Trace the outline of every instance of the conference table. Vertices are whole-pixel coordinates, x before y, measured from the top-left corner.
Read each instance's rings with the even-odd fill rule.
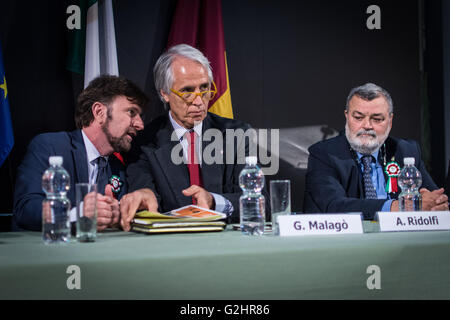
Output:
[[[236,300],[348,299],[450,299],[450,231],[394,232],[378,232],[374,222],[364,221],[364,234],[299,236],[283,237],[266,234],[262,236],[246,236],[228,226],[221,232],[157,234],[151,235],[115,230],[99,233],[96,243],[80,243],[73,239],[67,244],[43,244],[40,232],[0,232],[0,299],[77,299]]]

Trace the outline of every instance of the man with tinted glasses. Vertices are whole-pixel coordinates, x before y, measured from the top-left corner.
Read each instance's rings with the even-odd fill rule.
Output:
[[[160,56],[154,68],[154,76],[156,89],[162,100],[169,108],[168,112],[149,123],[141,136],[136,142],[138,156],[137,161],[126,168],[130,192],[121,201],[121,223],[124,230],[129,230],[131,221],[138,210],[146,209],[152,211],[166,212],[184,206],[192,204],[226,213],[236,223],[239,219],[239,199],[241,192],[238,182],[239,174],[244,165],[243,161],[237,161],[238,148],[248,149],[247,142],[233,147],[234,155],[227,158],[226,133],[237,129],[248,130],[249,125],[239,121],[224,118],[208,112],[208,105],[216,92],[210,65],[206,57],[199,50],[184,44],[173,47]],[[208,132],[220,132],[223,138],[219,153],[223,161],[207,162],[202,151],[209,143]],[[184,161],[180,162],[180,154]]]
[[[403,166],[403,157],[414,157],[416,166],[422,175],[422,210],[448,210],[448,199],[443,188],[439,189],[433,181],[426,169],[421,157],[420,147],[414,140],[397,139],[389,136],[393,119],[393,102],[388,92],[375,84],[369,83],[352,89],[348,97],[345,112],[346,123],[345,132],[334,138],[317,143],[309,148],[310,153],[306,178],[304,212],[309,213],[330,212],[334,213],[343,212],[363,212],[365,219],[372,220],[376,211],[398,211],[398,197],[400,190],[395,178]]]

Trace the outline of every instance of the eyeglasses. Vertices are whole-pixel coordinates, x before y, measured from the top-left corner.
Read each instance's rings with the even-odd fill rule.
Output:
[[[188,103],[192,103],[196,98],[197,96],[201,96],[199,97],[204,100],[209,100],[213,99],[217,92],[216,84],[213,81],[212,83],[214,87],[214,90],[209,90],[198,92],[180,92],[174,89],[170,89],[171,91]]]

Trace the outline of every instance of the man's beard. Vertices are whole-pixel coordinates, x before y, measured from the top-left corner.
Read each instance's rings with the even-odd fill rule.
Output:
[[[135,134],[128,131],[119,137],[116,137],[112,136],[109,130],[109,117],[104,124],[101,126],[102,130],[106,136],[109,143],[115,152],[122,153],[128,152],[131,148],[131,144],[128,140],[127,135],[129,135],[133,137]]]
[[[355,134],[351,133],[347,122],[345,128],[345,134],[350,145],[352,149],[353,149],[361,154],[366,155],[370,155],[377,151],[383,144],[387,138],[390,132],[390,128],[387,128],[386,132],[382,135],[378,137],[374,130],[367,130],[361,129]],[[373,138],[368,141],[361,141],[359,136],[363,134],[369,135]]]

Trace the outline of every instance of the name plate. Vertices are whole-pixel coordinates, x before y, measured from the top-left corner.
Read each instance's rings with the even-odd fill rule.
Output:
[[[422,230],[426,231],[437,230],[450,230],[450,211],[415,211],[411,212],[377,212],[381,232],[390,231],[418,231]]]
[[[362,221],[360,213],[355,214],[310,214],[288,215],[282,215],[278,217],[280,236],[292,236],[315,235],[328,235],[351,234],[358,234],[363,233]]]

